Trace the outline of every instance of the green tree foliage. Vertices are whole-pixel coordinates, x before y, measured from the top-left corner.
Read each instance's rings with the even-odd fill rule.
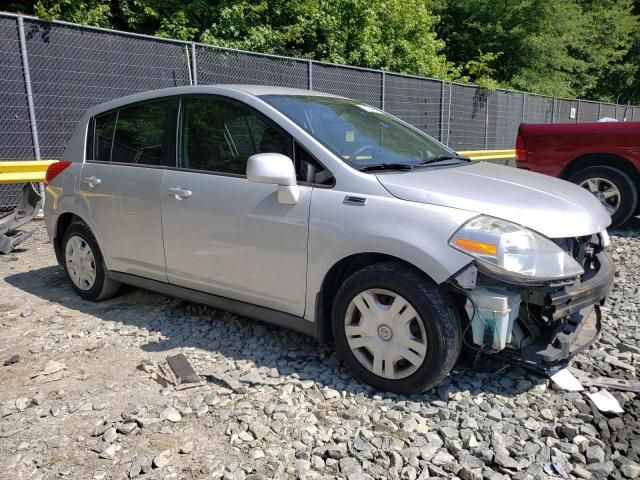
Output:
[[[350,0],[225,0],[214,2],[203,0],[115,0],[105,3],[98,0],[39,0],[32,11],[40,17],[61,19],[87,24],[120,28],[132,31],[185,40],[194,40],[217,45],[261,52],[295,56],[421,75],[447,77],[450,69],[443,54],[444,43],[436,38],[435,25],[437,18],[429,12],[423,0],[390,0],[386,1]]]
[[[262,52],[280,54],[477,83],[489,89],[505,87],[543,94],[570,97],[586,97],[612,101],[640,103],[640,0],[218,0],[111,0],[107,2],[98,0],[14,0],[7,8],[51,19],[62,19],[75,22]]]
[[[474,73],[484,64],[492,79],[504,86],[543,94],[563,96],[584,96],[596,92],[600,79],[622,60],[629,50],[634,29],[638,24],[638,18],[632,14],[633,5],[631,0],[455,0],[447,1],[439,0],[433,6],[441,16],[436,30],[446,44],[446,53],[448,60],[459,66],[472,81],[478,78]]]
[[[621,60],[611,65],[609,69],[603,71],[596,86],[592,91],[593,96],[621,103],[627,103],[640,105],[640,22],[636,21],[631,37],[631,40],[625,55]],[[636,17],[640,14],[640,0],[634,1],[634,8],[633,12]]]

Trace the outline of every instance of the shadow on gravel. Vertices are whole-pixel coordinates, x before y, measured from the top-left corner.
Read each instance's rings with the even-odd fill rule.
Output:
[[[427,402],[455,398],[456,392],[468,391],[473,395],[490,393],[510,397],[524,393],[543,381],[540,376],[517,367],[501,368],[501,364],[483,360],[481,367],[491,371],[472,370],[461,362],[441,385],[423,394],[409,397],[378,392],[359,381],[340,365],[332,348],[321,345],[314,339],[283,328],[276,327],[204,306],[143,290],[125,287],[124,293],[111,300],[95,303],[83,300],[72,290],[61,266],[52,266],[8,275],[5,280],[14,287],[53,303],[105,321],[121,322],[124,330],[128,325],[160,334],[165,338],[159,341],[151,335],[148,342],[139,347],[147,352],[162,352],[184,348],[198,348],[206,353],[223,355],[225,359],[251,361],[259,368],[277,369],[280,375],[291,375],[302,380],[313,380],[324,386],[367,396],[378,394],[386,398],[398,401]],[[131,365],[132,372],[138,365]]]
[[[609,230],[609,234],[619,237],[626,238],[635,238],[640,237],[640,217],[633,217],[622,226],[618,228]]]

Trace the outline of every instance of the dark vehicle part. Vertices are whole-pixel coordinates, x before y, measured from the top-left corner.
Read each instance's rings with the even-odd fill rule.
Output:
[[[40,210],[42,201],[42,196],[36,184],[30,183],[23,186],[21,203],[11,212],[7,215],[0,218],[0,253],[6,254],[10,252],[18,246],[22,242],[30,237],[33,231],[25,232],[18,229],[33,219]]]

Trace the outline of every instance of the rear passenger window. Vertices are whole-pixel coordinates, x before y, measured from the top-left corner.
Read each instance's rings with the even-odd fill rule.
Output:
[[[279,127],[258,112],[237,102],[213,97],[187,97],[182,100],[181,133],[181,164],[183,168],[241,175],[246,174],[246,165],[248,157],[256,153],[281,153],[293,159],[293,139]]]
[[[113,140],[111,150],[111,162],[128,163],[151,165],[175,166],[170,146],[172,137],[168,127],[172,124],[170,116],[170,100],[149,102],[119,109],[117,115]],[[99,128],[96,123],[96,133]]]
[[[112,112],[96,117],[94,127],[94,143],[93,141],[94,150],[93,159],[100,161],[110,161],[111,149],[113,138],[113,134],[117,116],[117,112]]]
[[[177,113],[177,98],[158,101],[146,102],[95,116],[89,124],[87,147],[87,159],[97,161],[127,163],[156,166],[168,166],[175,167],[175,125]]]

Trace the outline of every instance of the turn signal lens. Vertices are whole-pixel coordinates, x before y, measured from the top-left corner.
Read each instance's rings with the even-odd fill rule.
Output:
[[[492,255],[497,255],[497,244],[481,242],[463,238],[456,238],[454,242],[459,247],[464,250],[471,252]]]

